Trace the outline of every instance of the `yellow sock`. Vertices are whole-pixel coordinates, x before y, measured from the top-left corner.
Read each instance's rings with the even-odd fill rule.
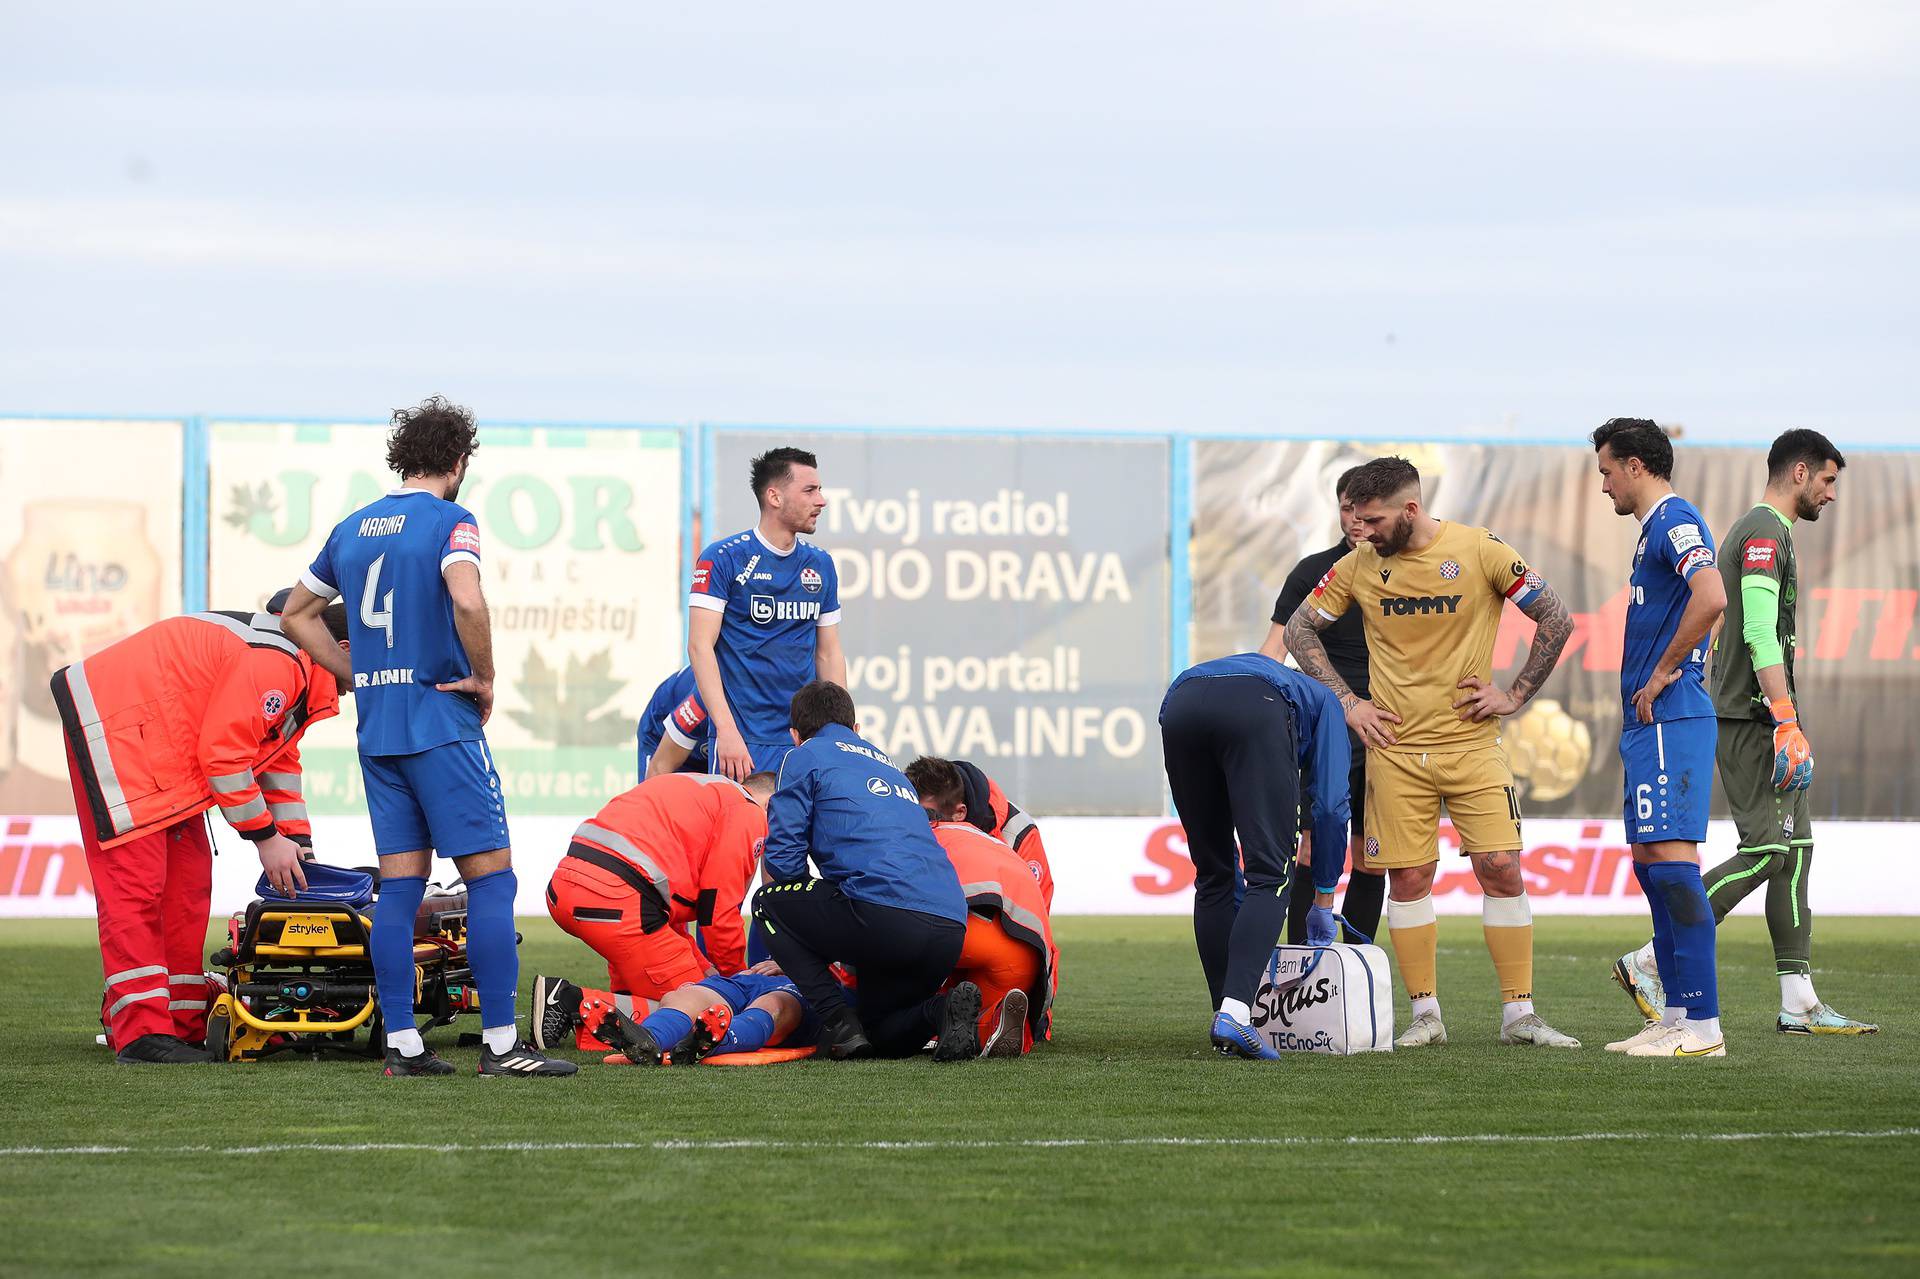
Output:
[[[1437,918],[1430,894],[1414,901],[1402,902],[1389,899],[1386,904],[1389,928],[1402,978],[1410,998],[1417,1001],[1437,998]]]
[[[1531,1000],[1533,980],[1533,928],[1529,898],[1524,893],[1514,898],[1483,898],[1483,929],[1487,947],[1493,959],[1503,1002]]]

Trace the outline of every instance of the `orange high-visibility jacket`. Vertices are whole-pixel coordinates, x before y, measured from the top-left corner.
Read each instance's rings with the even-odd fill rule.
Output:
[[[744,787],[718,774],[679,773],[651,777],[614,798],[574,832],[574,841],[620,858],[634,867],[655,893],[669,925],[684,931],[689,924],[700,924],[708,958],[722,976],[734,975],[745,967],[746,937],[741,906],[762,854],[767,833],[766,813]]]
[[[1058,985],[1059,957],[1051,932],[1049,913],[1040,888],[1025,860],[998,839],[965,822],[939,822],[932,829],[958,875],[970,912],[997,919],[1003,930],[1015,940],[1033,947],[1042,956],[1040,989],[1029,991],[1029,1023],[1036,1038],[1044,1038],[1050,1025],[1051,1011]]]
[[[310,846],[311,830],[302,796],[297,740],[308,725],[339,713],[336,680],[280,632],[278,617],[264,613],[211,612],[162,620],[53,675],[51,688],[103,850],[217,807],[239,835],[257,842],[276,832]]]
[[[954,760],[963,780],[963,799],[967,806],[967,822],[998,839],[1014,850],[1026,863],[1040,887],[1049,911],[1054,898],[1054,882],[1047,853],[1037,823],[1011,802],[995,781],[968,760]]]

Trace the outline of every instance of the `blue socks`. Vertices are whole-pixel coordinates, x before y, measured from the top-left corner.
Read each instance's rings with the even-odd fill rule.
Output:
[[[692,1017],[685,1013],[677,1010],[662,1008],[649,1015],[642,1023],[642,1027],[649,1032],[657,1046],[663,1050],[670,1050],[689,1034],[693,1026]]]
[[[766,1046],[774,1031],[774,1018],[768,1010],[750,1007],[733,1018],[729,1032],[715,1048],[715,1053],[743,1053],[755,1051]]]
[[[1669,1004],[1686,1007],[1689,1020],[1706,1021],[1718,1018],[1715,922],[1698,865],[1682,862],[1661,862],[1645,868],[1643,886],[1647,886],[1650,904],[1656,902],[1656,953],[1658,957],[1659,933],[1658,921],[1661,911],[1669,918],[1670,971],[1662,974]]]
[[[1666,992],[1669,1007],[1685,1007],[1675,996],[1677,988],[1674,972],[1672,922],[1664,901],[1650,875],[1650,867],[1636,862],[1633,866],[1635,876],[1645,894],[1652,919],[1654,949],[1657,973]]]
[[[416,917],[428,884],[424,877],[383,877],[374,907],[370,945],[381,1015],[388,1033],[415,1028],[414,994],[415,990],[414,942]]]
[[[518,882],[511,867],[465,882],[468,896],[467,953],[480,997],[482,1029],[510,1027],[515,1023],[514,1006],[519,970],[513,910]],[[409,966],[411,953],[411,914],[408,923]],[[380,905],[385,904],[384,888]],[[414,898],[416,909],[420,899]]]

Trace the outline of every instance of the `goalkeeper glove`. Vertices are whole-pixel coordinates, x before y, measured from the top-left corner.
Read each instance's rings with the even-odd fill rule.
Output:
[[[1813,770],[1813,759],[1809,742],[1798,724],[1797,713],[1790,698],[1778,698],[1768,704],[1775,723],[1773,739],[1774,750],[1773,783],[1776,790],[1785,791],[1803,790],[1810,786]]]
[[[1332,945],[1338,937],[1334,913],[1331,908],[1315,905],[1309,909],[1307,921],[1307,945],[1321,947]]]

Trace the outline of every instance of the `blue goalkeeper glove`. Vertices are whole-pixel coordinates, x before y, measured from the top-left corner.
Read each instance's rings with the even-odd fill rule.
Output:
[[[1331,908],[1316,905],[1310,908],[1307,919],[1307,944],[1317,947],[1322,947],[1334,944],[1337,938],[1337,928],[1334,914]]]

